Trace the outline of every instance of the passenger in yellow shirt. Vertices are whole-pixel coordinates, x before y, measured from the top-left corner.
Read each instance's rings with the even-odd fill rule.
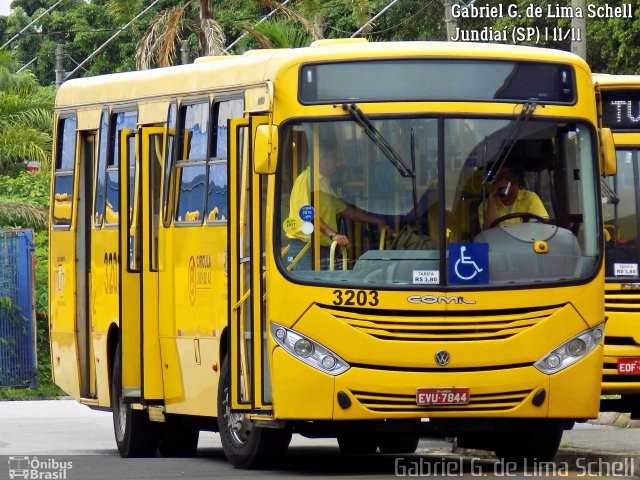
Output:
[[[500,217],[513,213],[525,213],[532,214],[545,219],[549,219],[549,215],[541,200],[535,192],[528,191],[520,186],[522,175],[522,171],[518,168],[505,165],[496,174],[496,179],[489,191],[487,202],[483,202],[478,208],[479,221],[482,228],[485,229],[490,228],[493,222]],[[505,223],[519,223],[523,221],[522,217],[505,220]],[[486,220],[484,220],[485,209],[486,207]]]
[[[338,232],[337,219],[338,214],[349,220],[378,225],[380,229],[386,230],[388,236],[391,232],[389,228],[382,220],[354,208],[344,203],[337,195],[331,186],[328,178],[336,171],[337,155],[335,148],[327,148],[320,156],[320,161],[318,167],[320,176],[318,180],[320,195],[317,200],[319,208],[319,219],[306,219],[301,217],[301,209],[312,207],[311,198],[311,175],[310,166],[301,172],[294,182],[290,198],[290,210],[289,217],[295,219],[298,227],[294,230],[287,232],[287,237],[291,239],[289,251],[287,257],[290,262],[300,252],[311,239],[313,229],[306,231],[304,225],[315,225],[320,228],[321,260],[321,268],[328,268],[329,248],[334,240],[340,246],[348,248],[350,244],[348,237]],[[310,248],[293,268],[297,270],[310,270],[313,255]],[[315,217],[316,213],[311,214]]]

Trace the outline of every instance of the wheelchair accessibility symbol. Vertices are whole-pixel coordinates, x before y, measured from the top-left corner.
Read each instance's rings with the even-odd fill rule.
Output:
[[[488,252],[488,244],[484,243],[452,243],[449,247],[449,278],[451,283],[477,284],[488,283],[489,279]]]

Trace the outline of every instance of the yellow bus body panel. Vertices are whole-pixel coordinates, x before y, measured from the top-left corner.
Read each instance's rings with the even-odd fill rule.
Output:
[[[53,229],[50,233],[50,249],[49,253],[50,263],[50,320],[51,350],[53,377],[57,385],[75,399],[79,399],[80,395],[78,358],[76,338],[75,257],[75,230],[57,230]]]
[[[172,226],[165,232],[167,249],[164,258],[164,268],[160,273],[160,342],[163,361],[163,377],[167,412],[211,416],[216,415],[216,399],[220,364],[219,351],[220,337],[227,321],[227,279],[225,272],[226,227],[204,225],[199,227]]]

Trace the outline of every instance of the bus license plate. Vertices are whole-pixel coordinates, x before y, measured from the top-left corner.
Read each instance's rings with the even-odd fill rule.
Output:
[[[417,388],[416,401],[418,405],[439,405],[462,404],[468,404],[470,396],[469,392],[469,388]]]
[[[640,358],[619,358],[618,361],[617,368],[618,374],[623,375],[640,375]]]

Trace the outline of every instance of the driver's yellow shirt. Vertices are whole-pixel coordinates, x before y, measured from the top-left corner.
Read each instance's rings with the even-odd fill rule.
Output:
[[[320,194],[317,200],[320,212],[320,217],[328,227],[334,231],[338,231],[337,222],[337,215],[343,211],[347,206],[336,194],[330,185],[328,179],[320,174],[319,181]],[[296,219],[298,225],[302,225],[302,220],[299,216],[299,212],[302,206],[311,206],[311,178],[309,166],[295,179],[290,198],[290,216]],[[286,233],[287,237],[294,239],[298,239],[306,242],[310,241],[311,235],[303,233],[299,228]],[[320,242],[322,246],[331,246],[332,240],[325,235],[320,235]],[[317,225],[317,221],[312,223]]]
[[[504,205],[499,198],[496,203],[498,218],[511,213],[529,213],[546,218],[550,218],[547,211],[539,197],[536,193],[520,188],[515,202],[509,206]],[[484,226],[484,209],[485,205],[483,202],[478,208],[479,224]],[[514,218],[501,223],[522,223],[522,218]]]

